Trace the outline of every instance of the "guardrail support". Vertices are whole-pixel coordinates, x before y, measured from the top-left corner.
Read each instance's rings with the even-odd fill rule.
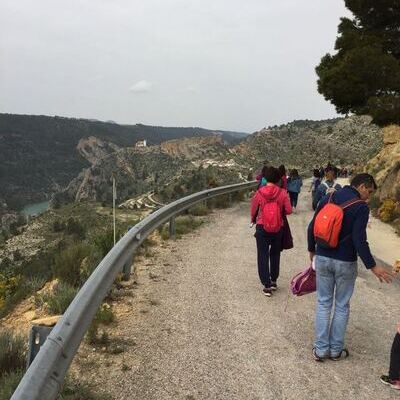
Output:
[[[131,273],[133,262],[133,256],[132,259],[131,259],[124,264],[122,272],[123,274],[123,281],[129,281]]]
[[[47,338],[51,331],[53,327],[38,325],[33,325],[30,332],[29,337],[29,343],[27,363],[27,368],[29,367],[38,353],[41,347]]]
[[[175,217],[171,217],[169,221],[169,237],[172,238],[175,236],[176,225],[175,222]]]

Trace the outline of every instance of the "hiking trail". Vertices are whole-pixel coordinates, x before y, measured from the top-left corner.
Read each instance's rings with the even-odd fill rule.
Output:
[[[244,202],[228,209],[215,211],[210,218],[211,222],[202,226],[197,231],[158,249],[154,257],[138,267],[134,298],[125,301],[124,311],[119,313],[115,334],[135,341],[124,353],[112,356],[112,365],[105,358],[99,370],[91,379],[92,384],[119,400],[136,398],[149,400],[252,399],[268,400],[313,399],[378,399],[383,400],[396,398],[397,393],[379,382],[379,375],[387,373],[390,349],[399,317],[397,310],[400,303],[399,278],[391,285],[381,284],[360,262],[356,288],[351,303],[351,314],[345,342],[351,353],[350,358],[337,362],[316,363],[311,356],[314,334],[315,293],[300,298],[288,297],[288,284],[292,276],[308,264],[306,229],[312,215],[309,193],[304,189],[300,196],[298,210],[289,220],[294,238],[295,248],[282,254],[278,291],[269,299],[263,295],[257,272],[254,230],[249,228],[249,202]],[[372,251],[389,263],[395,261],[380,252],[380,231],[373,232],[370,242]],[[389,234],[390,240],[398,247],[391,250],[393,255],[400,247],[400,239]],[[373,221],[371,230],[379,230],[381,225]]]

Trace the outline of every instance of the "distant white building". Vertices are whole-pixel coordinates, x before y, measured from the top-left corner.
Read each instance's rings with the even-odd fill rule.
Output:
[[[142,148],[147,146],[147,141],[145,140],[140,141],[136,142],[135,148],[136,147],[137,148]]]

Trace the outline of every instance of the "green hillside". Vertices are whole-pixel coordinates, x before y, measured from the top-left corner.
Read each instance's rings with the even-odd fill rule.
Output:
[[[2,161],[0,165],[0,197],[11,209],[19,209],[25,204],[49,199],[51,195],[66,186],[82,169],[90,166],[89,162],[79,154],[75,147],[81,139],[93,136],[107,142],[111,142],[121,147],[135,146],[136,141],[146,139],[149,145],[158,144],[166,140],[190,137],[209,136],[219,132],[225,141],[236,144],[246,134],[231,132],[220,132],[197,128],[180,128],[148,126],[139,124],[135,125],[120,125],[115,123],[81,119],[58,117],[0,114],[0,157]]]

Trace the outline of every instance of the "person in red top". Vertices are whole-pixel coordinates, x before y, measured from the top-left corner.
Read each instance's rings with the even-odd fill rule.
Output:
[[[285,190],[287,190],[287,175],[286,170],[284,164],[280,165],[278,169],[280,173],[281,177],[281,182],[280,187]]]
[[[256,223],[256,233],[255,233],[257,248],[258,270],[260,280],[263,286],[263,293],[270,298],[272,291],[277,289],[277,280],[279,276],[280,255],[282,246],[283,222],[283,214],[289,215],[292,211],[289,197],[286,191],[278,186],[281,179],[281,175],[278,169],[273,167],[267,167],[265,174],[268,184],[259,188],[253,197],[251,204],[251,226]],[[282,221],[282,228],[276,232],[269,232],[265,230],[266,222],[262,220],[267,217],[263,213],[263,209],[267,203],[276,203],[278,207],[276,207],[278,214],[278,221]]]

